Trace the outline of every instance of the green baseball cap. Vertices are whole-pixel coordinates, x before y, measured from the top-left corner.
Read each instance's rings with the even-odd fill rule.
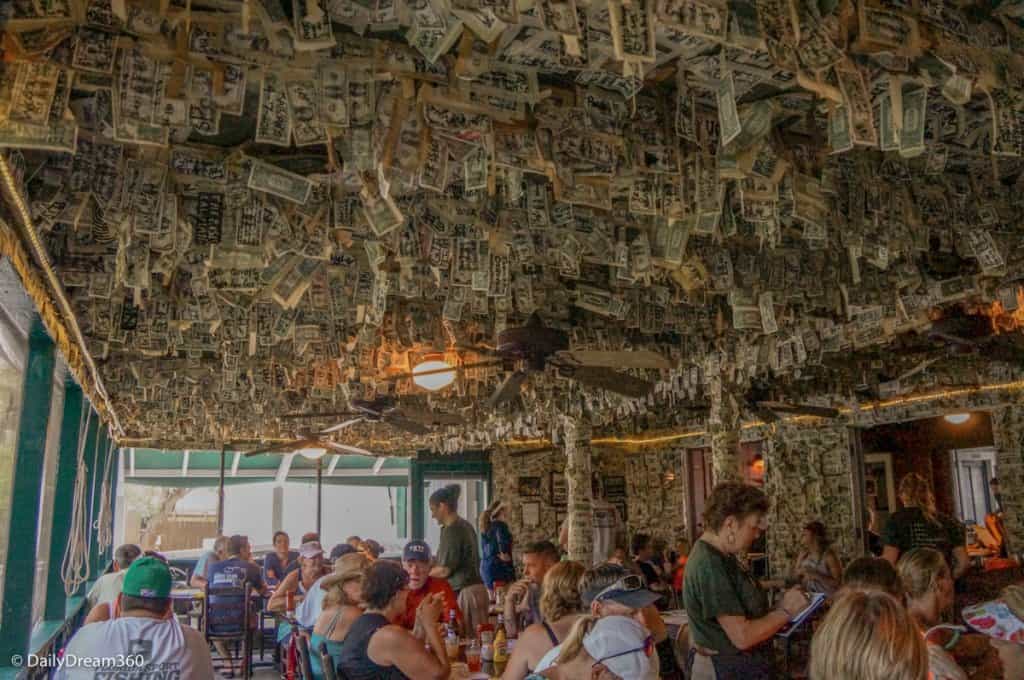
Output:
[[[159,599],[169,597],[172,589],[172,577],[168,565],[157,558],[148,556],[136,559],[128,568],[123,579],[122,593],[128,596]]]

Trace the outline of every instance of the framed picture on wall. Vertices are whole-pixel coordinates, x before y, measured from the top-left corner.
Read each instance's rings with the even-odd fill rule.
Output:
[[[541,497],[541,477],[521,476],[518,480],[517,490],[520,497]]]
[[[525,527],[529,527],[531,528],[539,526],[540,522],[540,502],[527,502],[522,504],[522,522]]]
[[[550,504],[556,507],[565,507],[567,504],[567,480],[563,473],[556,471],[549,472],[550,492]]]
[[[617,499],[625,499],[627,494],[626,484],[626,480],[625,476],[604,476],[602,481],[603,483],[604,499],[614,502]]]

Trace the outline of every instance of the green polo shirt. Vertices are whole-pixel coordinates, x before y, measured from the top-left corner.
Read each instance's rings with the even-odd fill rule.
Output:
[[[450,573],[447,579],[453,590],[458,591],[466,587],[482,582],[479,570],[480,557],[476,531],[468,521],[461,517],[449,526],[441,526],[440,543],[436,558],[438,565],[449,569]]]

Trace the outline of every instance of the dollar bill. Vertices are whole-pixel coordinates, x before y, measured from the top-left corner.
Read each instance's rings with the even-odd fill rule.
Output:
[[[260,92],[259,107],[256,127],[255,142],[287,147],[291,146],[292,128],[292,122],[286,87],[281,75],[268,69],[264,71]]]
[[[751,330],[763,332],[764,326],[762,320],[760,308],[757,306],[735,306],[731,306],[733,327],[737,330],[741,330],[746,331]]]
[[[78,127],[73,119],[63,119],[57,122],[44,125],[34,125],[13,121],[9,119],[0,121],[0,148],[15,148],[39,150],[73,154],[77,151]]]
[[[300,147],[326,143],[327,139],[326,131],[320,121],[319,104],[320,100],[314,80],[288,80],[286,87],[290,118],[292,125],[292,135],[295,142],[295,146]]]
[[[987,93],[992,113],[992,153],[999,156],[1016,157],[1024,156],[1024,115],[1014,103],[1013,97],[1006,91],[1002,89],[993,89]]]
[[[463,161],[464,173],[464,184],[466,192],[478,191],[487,187],[489,171],[489,161],[486,149],[483,147],[477,147],[467,155]]]
[[[627,3],[614,0],[609,5],[609,14],[614,53],[617,60],[639,62],[654,62],[656,58],[655,31],[652,5],[656,0],[631,0]]]
[[[108,74],[113,73],[115,58],[115,34],[82,26],[78,32],[72,57],[72,67],[79,70]]]
[[[538,14],[545,28],[551,31],[577,37],[582,33],[579,24],[576,4],[575,0],[538,0],[537,5]]]
[[[855,145],[878,147],[879,140],[877,130],[874,123],[870,96],[862,72],[849,60],[836,65],[835,70],[844,101],[844,105],[848,112],[850,137]]]
[[[319,0],[292,0],[293,26],[295,39],[294,43],[296,51],[313,51],[335,47],[335,40],[329,15],[325,12]]]
[[[660,23],[673,28],[683,33],[718,42],[724,41],[728,30],[728,13],[725,3],[708,2],[700,0],[655,0],[654,7],[655,15]]]
[[[773,296],[771,292],[763,292],[758,297],[758,306],[760,313],[762,325],[762,331],[766,334],[775,334],[778,330],[778,326],[775,315],[774,309]]]
[[[828,116],[828,138],[832,153],[842,153],[853,149],[853,141],[850,124],[850,115],[848,107],[844,105],[839,105],[830,109]]]
[[[312,182],[306,178],[261,161],[253,161],[249,175],[247,185],[250,189],[267,193],[300,205],[305,205],[312,189]]]
[[[193,217],[193,236],[195,244],[200,245],[216,244],[221,243],[225,208],[224,194],[217,192],[203,192],[198,194]]]
[[[925,130],[927,111],[927,88],[923,86],[904,86],[903,90],[902,103],[903,110],[902,125],[899,132],[899,154],[905,158],[914,158],[925,151]]]
[[[900,145],[898,131],[899,126],[894,117],[890,94],[881,94],[878,100],[876,117],[879,122],[879,148],[883,151],[891,151],[898,150]]]
[[[720,79],[716,92],[720,133],[721,146],[726,146],[740,135],[742,129],[736,103],[736,97],[735,86],[732,73],[730,72]]]
[[[299,258],[296,264],[287,270],[272,287],[272,299],[286,310],[295,308],[312,283],[313,277],[323,264],[320,260]]]
[[[418,183],[420,187],[438,192],[443,192],[447,182],[448,166],[448,148],[442,137],[430,135],[424,147],[423,156],[419,172]]]
[[[50,117],[50,113],[62,69],[57,64],[46,62],[17,62],[17,72],[10,95],[10,102],[7,117],[12,122],[34,125],[45,125]]]
[[[320,114],[324,123],[331,126],[349,127],[348,84],[348,77],[346,69],[338,65],[330,64],[321,66],[319,74]]]

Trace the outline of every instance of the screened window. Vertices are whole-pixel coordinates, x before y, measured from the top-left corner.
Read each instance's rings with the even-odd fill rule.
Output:
[[[40,501],[37,554],[33,609],[33,625],[42,619],[46,596],[48,562],[51,539],[52,520],[60,442],[65,392],[65,379],[67,372],[65,364],[59,358],[54,367],[50,411],[46,436],[43,485]]]

